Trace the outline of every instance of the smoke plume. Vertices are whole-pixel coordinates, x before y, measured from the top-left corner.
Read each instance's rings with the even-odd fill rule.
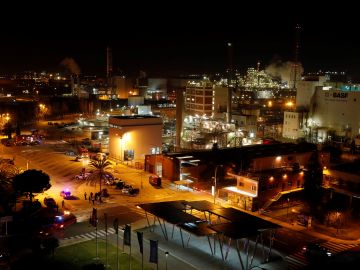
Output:
[[[61,61],[60,65],[64,66],[71,74],[79,75],[81,70],[79,66],[73,58],[67,57]]]
[[[295,77],[294,70],[294,65],[295,63],[290,61],[284,62],[280,60],[277,61],[272,63],[268,66],[266,67],[265,72],[271,76],[280,78],[282,82],[287,82],[290,86],[290,83],[294,81],[294,75]],[[298,63],[296,78],[297,81],[301,79],[301,75],[304,71],[301,63]]]

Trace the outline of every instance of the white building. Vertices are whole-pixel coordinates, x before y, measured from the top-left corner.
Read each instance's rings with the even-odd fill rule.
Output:
[[[117,161],[136,161],[143,162],[146,154],[157,154],[161,153],[162,141],[162,127],[163,129],[162,118],[148,115],[144,116],[136,115],[134,116],[113,116],[109,118],[109,157]]]
[[[346,91],[335,89],[328,87],[317,87],[311,101],[310,111],[308,125],[312,130],[317,129],[325,129],[335,131],[336,134],[340,136],[345,136],[354,137],[360,133],[360,91],[358,90],[353,91],[349,88],[351,90]]]
[[[303,133],[301,129],[302,125],[301,126],[302,121],[303,113],[299,112],[291,112],[286,111],[284,114],[283,131],[282,136],[285,138],[293,139],[297,139],[301,137],[303,137]]]

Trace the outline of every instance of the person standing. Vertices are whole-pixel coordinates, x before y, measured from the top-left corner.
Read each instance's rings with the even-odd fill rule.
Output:
[[[85,190],[84,195],[84,199],[87,200],[87,194]]]
[[[62,201],[62,206],[63,210],[65,206],[65,201],[63,199]]]

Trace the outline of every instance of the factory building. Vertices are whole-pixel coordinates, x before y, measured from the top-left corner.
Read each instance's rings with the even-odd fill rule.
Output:
[[[159,117],[147,115],[135,115],[133,116],[114,116],[109,118],[109,157],[114,160],[121,162],[143,162],[146,154],[160,154],[162,145],[162,119]]]

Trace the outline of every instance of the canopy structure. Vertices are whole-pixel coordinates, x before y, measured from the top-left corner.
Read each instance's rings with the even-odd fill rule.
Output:
[[[242,269],[247,270],[251,268],[257,249],[259,243],[262,244],[262,251],[263,261],[268,261],[271,253],[275,230],[282,226],[263,219],[249,213],[233,208],[226,208],[204,200],[200,201],[182,201],[174,201],[144,204],[138,206],[143,209],[145,213],[149,227],[151,228],[148,216],[148,213],[154,216],[153,227],[157,219],[165,239],[169,240],[165,222],[169,223],[173,225],[171,237],[173,238],[174,230],[175,225],[179,228],[182,244],[184,248],[183,230],[189,233],[187,244],[188,247],[191,235],[201,237],[206,235],[212,256],[216,254],[216,238],[220,247],[221,256],[224,261],[226,260],[230,251],[232,241],[234,240],[236,249]],[[264,237],[263,234],[269,232],[269,250],[266,256],[265,248]],[[205,220],[203,220],[196,216],[192,215],[192,210],[196,210],[204,213]],[[244,248],[245,259],[241,257],[240,243],[242,239],[245,239],[243,250]],[[252,250],[252,254],[250,254],[250,238],[255,238],[255,243]],[[217,216],[217,222],[212,222],[211,215]],[[214,243],[212,247],[210,239],[211,235],[214,239]],[[185,212],[190,209],[190,213]],[[208,213],[208,218],[205,214]]]

